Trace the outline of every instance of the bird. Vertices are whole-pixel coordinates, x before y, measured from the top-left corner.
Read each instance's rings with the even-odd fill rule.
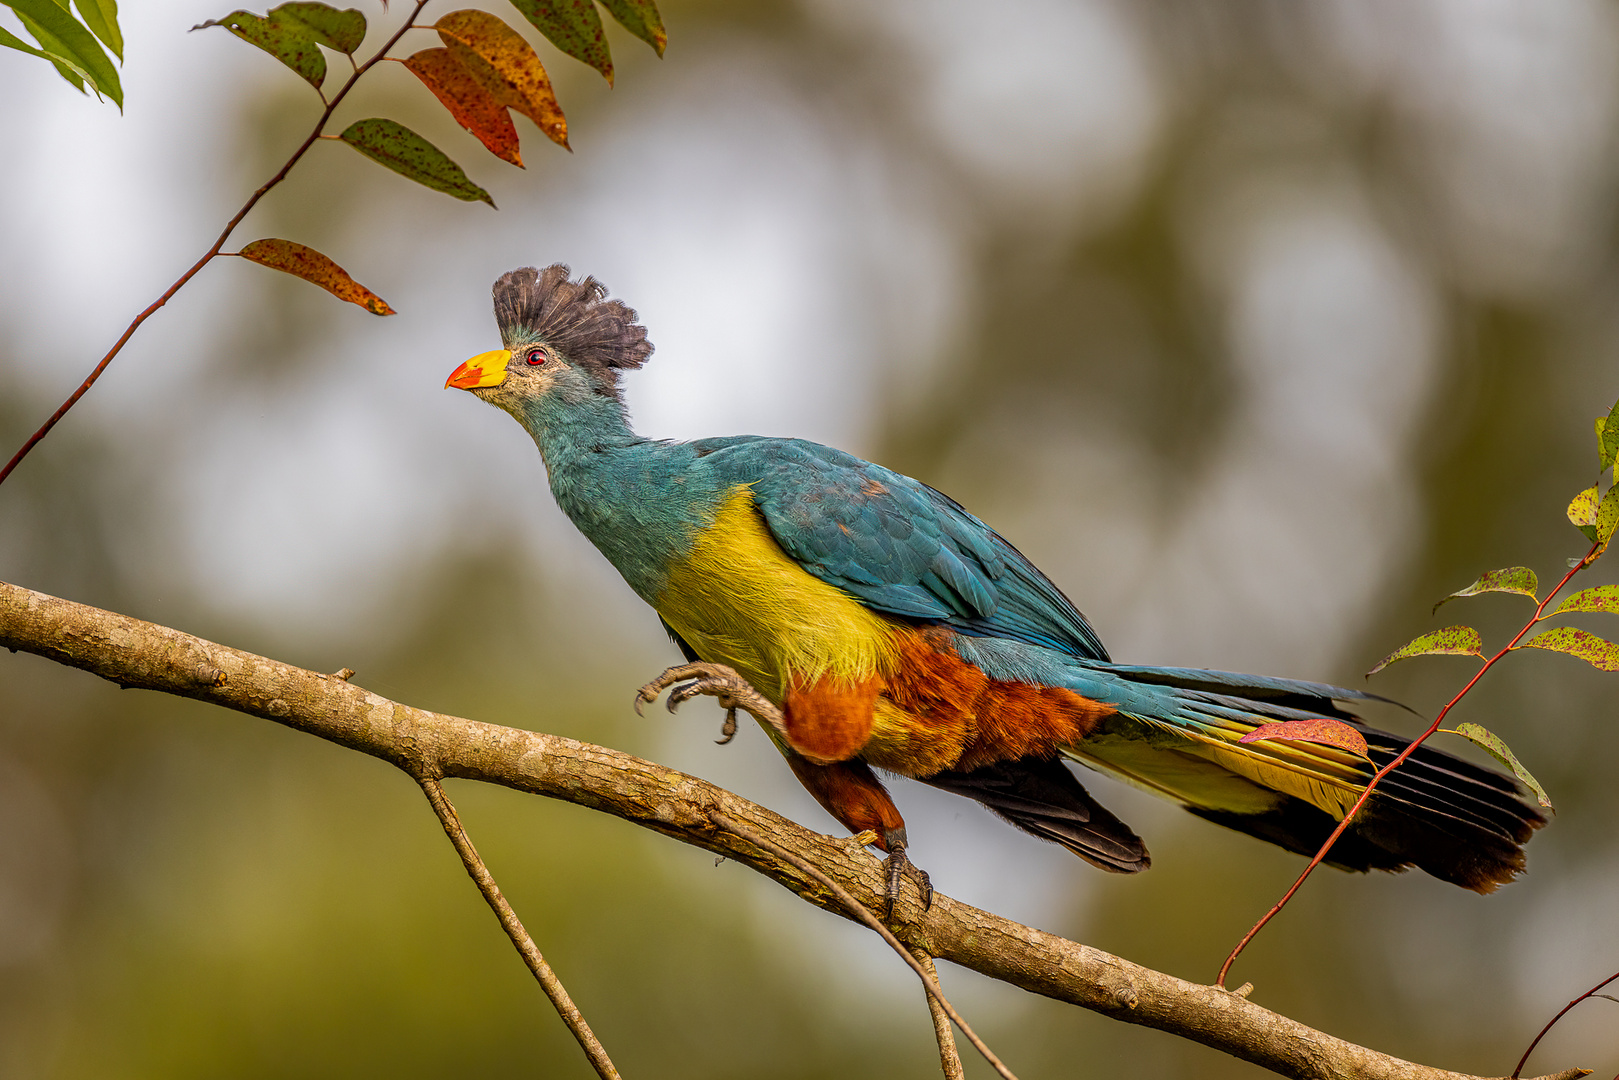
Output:
[[[1360,798],[1373,775],[1408,747],[1410,740],[1368,726],[1348,708],[1377,695],[1309,681],[1199,669],[1116,663],[1078,607],[1013,545],[949,497],[917,480],[834,448],[798,439],[741,435],[682,441],[644,439],[630,425],[621,380],[654,352],[637,314],[592,277],[574,280],[567,265],[511,270],[493,284],[493,307],[503,346],[464,361],[445,381],[511,414],[536,442],[555,502],[657,615],[684,659],[636,692],[636,707],[670,689],[668,708],[706,694],[726,709],[721,743],[735,734],[738,708],[757,719],[803,787],[854,836],[885,853],[888,915],[909,879],[925,908],[933,901],[930,877],[909,859],[907,826],[879,774],[899,775],[975,800],[1001,819],[1106,871],[1131,875],[1152,863],[1141,837],[1089,793],[1070,764],[1084,766],[1177,803],[1195,815],[1297,853],[1313,856]],[[1525,870],[1524,843],[1546,822],[1515,779],[1423,743],[1378,785],[1326,858],[1342,870],[1421,871],[1468,889],[1488,893]],[[1241,741],[1266,723],[1335,720],[1363,736],[1366,751],[1286,738]]]

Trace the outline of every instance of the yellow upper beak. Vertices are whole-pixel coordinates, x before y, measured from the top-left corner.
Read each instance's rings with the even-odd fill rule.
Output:
[[[495,350],[477,355],[461,364],[447,379],[445,386],[466,389],[496,386],[503,382],[507,374],[507,367],[512,355],[509,350]]]

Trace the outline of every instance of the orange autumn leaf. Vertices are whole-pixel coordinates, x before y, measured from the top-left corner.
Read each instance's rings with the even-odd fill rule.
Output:
[[[379,316],[394,315],[395,311],[380,297],[355,281],[350,275],[328,257],[304,245],[281,239],[261,239],[251,243],[236,253],[248,260],[301,278],[325,289],[340,299],[358,305]]]
[[[1368,747],[1363,735],[1349,724],[1328,718],[1295,720],[1262,724],[1238,740],[1243,744],[1275,739],[1310,742],[1332,746],[1369,759]]]
[[[491,94],[482,81],[473,75],[449,48],[433,48],[419,52],[402,61],[446,107],[457,122],[481,141],[492,154],[516,166],[522,167],[517,132],[506,107]]]
[[[433,27],[462,64],[500,103],[525,115],[551,140],[567,149],[567,125],[546,72],[534,50],[517,32],[496,16],[476,9],[464,9],[444,15]]]

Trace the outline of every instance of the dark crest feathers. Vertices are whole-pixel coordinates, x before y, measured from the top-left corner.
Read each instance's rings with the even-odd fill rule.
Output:
[[[571,363],[587,368],[606,389],[617,388],[617,369],[640,368],[654,351],[644,328],[636,323],[636,312],[618,300],[607,300],[607,288],[593,277],[571,282],[569,266],[557,263],[540,270],[528,266],[503,275],[493,286],[494,315],[503,333],[520,326],[557,350]]]

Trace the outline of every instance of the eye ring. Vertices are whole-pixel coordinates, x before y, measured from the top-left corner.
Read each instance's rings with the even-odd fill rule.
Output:
[[[539,348],[535,348],[528,351],[525,357],[526,363],[533,366],[537,366],[543,364],[546,359],[546,355],[543,349]]]

